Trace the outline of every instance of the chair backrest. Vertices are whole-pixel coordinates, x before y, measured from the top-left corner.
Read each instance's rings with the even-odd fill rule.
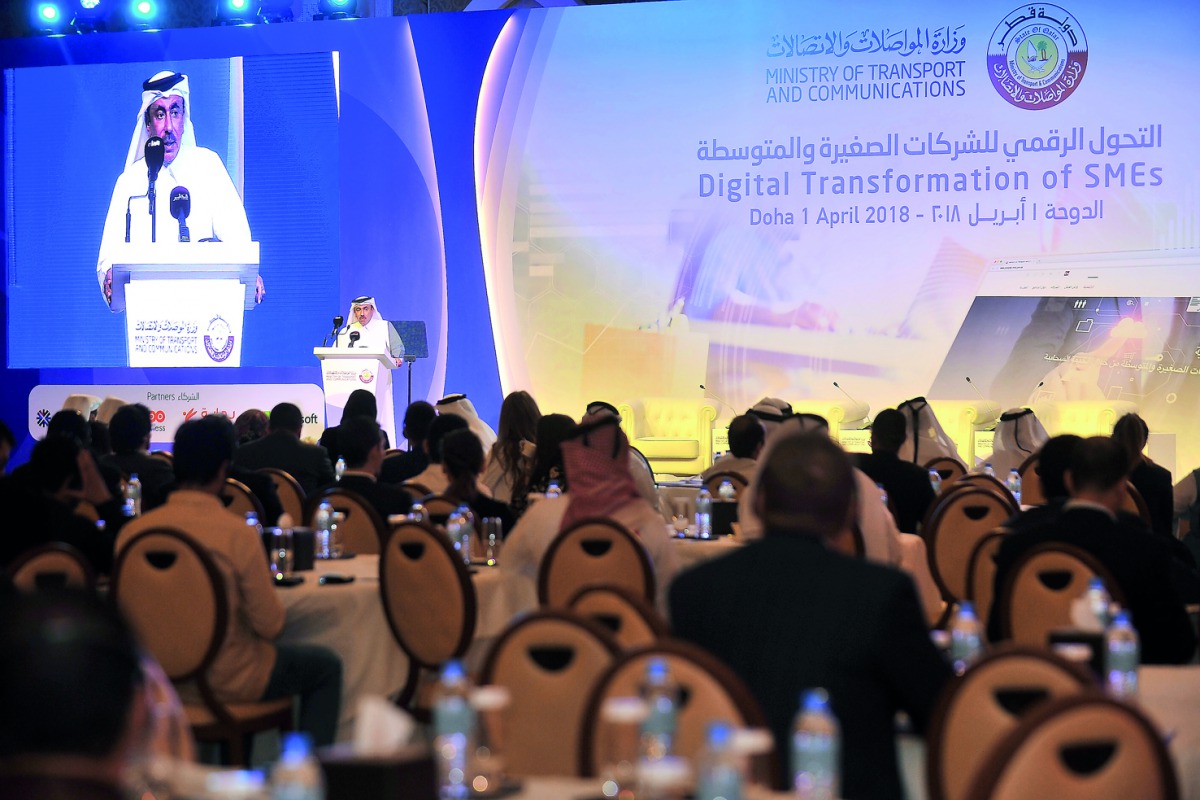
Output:
[[[132,538],[119,553],[112,574],[110,594],[137,634],[140,641],[159,663],[168,677],[175,681],[201,679],[223,643],[229,619],[225,582],[208,552],[185,533],[172,529],[154,528],[143,532]]]
[[[640,695],[645,682],[648,662],[654,658],[661,658],[667,663],[671,676],[680,688],[675,746],[675,753],[695,760],[704,744],[706,724],[715,719],[727,720],[737,727],[765,728],[765,717],[750,691],[732,670],[703,649],[679,640],[662,639],[653,646],[632,651],[622,655],[596,683],[587,704],[580,757],[580,772],[586,776],[595,775],[598,764],[600,710],[608,698]]]
[[[934,507],[926,537],[928,543],[931,572],[943,595],[948,601],[957,601],[966,596],[968,567],[971,554],[979,540],[1000,526],[1016,512],[1017,508],[1011,497],[1005,498],[987,489],[973,487],[952,491]]]
[[[1044,704],[1025,717],[988,755],[966,795],[969,800],[1026,800],[1030,798],[1053,798],[1057,800],[1095,800],[1099,798],[1137,798],[1141,800],[1177,800],[1180,795],[1178,780],[1161,734],[1145,716],[1132,705],[1109,699],[1096,692],[1084,695],[1062,697]]]
[[[278,468],[261,468],[258,472],[268,475],[274,484],[283,509],[293,520],[297,524],[303,524],[306,499],[305,492],[299,483],[290,473]]]
[[[994,584],[996,569],[994,558],[1004,537],[1008,533],[1007,529],[1001,528],[986,535],[977,542],[968,560],[966,599],[971,601],[976,611],[977,618],[985,623],[989,617],[994,600]]]
[[[718,491],[721,485],[724,481],[728,480],[734,489],[735,493],[732,499],[737,500],[748,485],[748,479],[740,473],[735,471],[720,471],[709,476],[705,482],[705,486],[713,496],[715,500],[719,500]]]
[[[434,493],[426,486],[413,481],[405,481],[400,484],[400,488],[406,491],[412,498],[424,498]]]
[[[1137,515],[1148,525],[1152,524],[1149,508],[1139,490],[1131,482],[1126,482],[1126,492],[1122,499],[1121,510]]]
[[[619,587],[602,585],[585,587],[575,594],[567,604],[567,609],[599,624],[611,633],[623,651],[651,645],[668,634],[668,626],[657,610],[645,600]]]
[[[221,498],[230,512],[243,516],[250,512],[254,512],[262,524],[269,522],[263,519],[265,515],[261,502],[245,484],[233,478],[227,478],[221,493]]]
[[[425,508],[430,517],[435,517],[441,519],[450,516],[461,504],[459,501],[446,495],[427,493],[420,501]]]
[[[575,775],[578,769],[578,758],[588,691],[616,659],[620,648],[610,634],[597,624],[572,613],[556,609],[544,609],[522,617],[501,635],[488,654],[481,676],[482,683],[506,686],[512,696],[504,717],[507,771],[516,775],[546,774]]]
[[[348,489],[337,487],[331,487],[320,492],[310,500],[308,505],[307,524],[311,526],[315,524],[315,515],[321,501],[328,502],[335,512],[339,512],[345,515],[345,519],[338,524],[338,530],[344,550],[351,553],[372,555],[381,553],[381,542],[387,531],[386,525],[373,505],[360,494]]]
[[[1015,499],[1009,489],[998,477],[981,473],[967,473],[957,480],[955,487],[966,486],[971,486],[992,491],[1002,497],[1010,500],[1015,503]]]
[[[637,537],[617,522],[604,518],[588,518],[580,521],[559,533],[549,546],[541,561],[538,577],[538,596],[541,606],[564,607],[580,588],[587,585],[600,584],[619,586],[652,603],[655,590],[655,577],[649,557]]]
[[[89,589],[95,586],[95,575],[91,564],[77,548],[63,542],[54,542],[31,549],[20,555],[9,567],[7,571],[15,587],[23,592],[67,587]]]
[[[1037,468],[1039,461],[1039,455],[1035,453],[1027,457],[1017,469],[1021,479],[1021,504],[1027,506],[1036,506],[1045,504],[1047,500]]]
[[[462,560],[443,535],[428,523],[405,521],[393,527],[386,538],[379,564],[382,602],[392,632],[402,649],[421,666],[435,668],[446,661],[463,655],[473,638],[477,613],[476,595],[474,586]]]
[[[997,601],[1002,636],[1017,643],[1040,647],[1047,646],[1049,632],[1058,628],[1072,627],[1071,604],[1084,594],[1092,578],[1101,578],[1114,601],[1126,605],[1123,591],[1107,569],[1091,554],[1075,546],[1052,541],[1034,546],[1015,563],[1006,577]]]
[[[963,800],[984,756],[1034,708],[1050,699],[1080,694],[1093,686],[1093,681],[1085,670],[1045,650],[1012,646],[1001,646],[975,664],[961,677],[952,680],[941,694],[931,716],[926,738],[927,744],[926,774],[930,800]]]
[[[967,473],[966,466],[954,458],[944,456],[929,460],[923,465],[926,470],[936,470],[942,479],[944,491],[952,483],[956,481]]]

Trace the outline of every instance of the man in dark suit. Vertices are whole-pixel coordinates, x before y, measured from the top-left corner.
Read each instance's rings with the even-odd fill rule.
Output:
[[[141,404],[127,404],[117,409],[108,425],[114,452],[101,460],[120,470],[123,476],[137,474],[142,485],[143,511],[149,511],[165,502],[167,492],[174,482],[174,473],[171,464],[164,459],[151,456],[148,452],[152,425],[150,409]]]
[[[1143,663],[1186,663],[1195,652],[1196,638],[1176,588],[1178,584],[1170,550],[1136,518],[1118,514],[1125,492],[1127,457],[1123,446],[1109,437],[1092,437],[1079,442],[1074,448],[1065,480],[1071,495],[1056,518],[1027,526],[1004,537],[996,556],[995,595],[998,599],[1010,572],[1025,553],[1038,544],[1052,542],[1068,543],[1091,553],[1109,572],[1125,597],[1141,642]],[[988,631],[998,632],[998,604],[994,604]]]
[[[855,479],[849,457],[825,435],[799,434],[778,441],[766,454],[754,505],[765,526],[765,536],[730,555],[702,564],[680,575],[669,588],[671,623],[676,635],[704,647],[728,664],[748,685],[765,712],[783,764],[788,760],[791,724],[803,689],[825,687],[842,730],[842,797],[853,799],[903,797],[895,750],[894,716],[899,709],[908,713],[918,731],[923,731],[936,697],[951,674],[949,667],[933,646],[911,578],[900,571],[837,553],[833,544],[851,534],[855,505]]]
[[[303,417],[299,408],[292,403],[279,403],[270,412],[269,435],[237,448],[233,462],[235,466],[253,470],[271,467],[285,470],[297,480],[307,495],[312,495],[320,487],[331,483],[334,478],[333,468],[325,449],[317,445],[300,442],[300,436],[303,425]]]
[[[897,528],[906,533],[916,533],[918,527],[935,498],[928,471],[916,464],[899,458],[898,453],[906,438],[907,418],[896,409],[885,409],[878,414],[871,426],[870,444],[872,453],[855,455],[856,465],[874,481],[883,486],[895,511]]]
[[[409,448],[407,452],[394,453],[386,457],[381,471],[380,480],[385,483],[398,484],[416,476],[426,469],[430,462],[425,443],[430,426],[437,415],[436,409],[428,402],[418,400],[409,405],[404,416],[402,434],[408,442]]]
[[[390,515],[408,513],[412,505],[411,497],[403,489],[378,481],[384,456],[383,432],[374,418],[363,416],[343,418],[339,434],[339,441],[346,464],[346,469],[341,480],[324,488],[337,487],[357,492],[374,507],[385,523]]]

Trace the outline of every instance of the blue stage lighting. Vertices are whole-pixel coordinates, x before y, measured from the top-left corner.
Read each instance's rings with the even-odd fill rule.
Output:
[[[314,20],[327,19],[350,19],[357,18],[357,0],[319,0],[318,13],[314,14]]]
[[[256,0],[218,0],[216,8],[216,15],[213,21],[213,25],[253,25],[261,21],[259,14],[260,3]]]
[[[76,33],[86,33],[107,31],[108,14],[111,4],[108,0],[76,0],[71,27]]]
[[[159,22],[160,10],[157,0],[128,0],[127,11],[128,22],[131,28],[139,30],[148,30],[157,28]]]
[[[65,32],[70,21],[63,3],[50,0],[38,0],[30,6],[30,23],[34,32],[52,35],[60,35]]]

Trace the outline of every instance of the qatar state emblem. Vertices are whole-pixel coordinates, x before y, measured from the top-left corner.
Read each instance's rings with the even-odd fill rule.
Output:
[[[212,361],[219,363],[227,360],[233,351],[234,341],[229,324],[219,315],[211,319],[203,338],[205,350]]]
[[[1088,53],[1086,38],[1078,20],[1060,6],[1039,3],[1022,7],[1008,15],[998,26],[989,41],[987,59],[988,74],[996,91],[1012,105],[1029,110],[1040,110],[1053,107],[1065,101],[1080,84],[1087,67]]]
[[[361,382],[365,384],[371,383],[374,379],[374,373],[368,369],[364,369],[359,373],[358,377]]]

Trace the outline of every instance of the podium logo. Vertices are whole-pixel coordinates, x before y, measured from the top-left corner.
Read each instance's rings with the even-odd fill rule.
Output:
[[[371,383],[374,379],[374,374],[368,369],[364,369],[359,373],[358,377],[361,382],[367,384]]]
[[[1086,37],[1077,19],[1061,6],[1040,3],[1035,5],[1024,6],[1008,15],[996,29],[989,43],[987,59],[989,77],[996,91],[1013,106],[1028,110],[1039,110],[1053,107],[1064,101],[1075,91],[1082,79],[1088,63],[1088,47]]]
[[[205,349],[211,360],[218,363],[227,360],[233,351],[234,341],[229,324],[224,319],[218,315],[211,320],[203,338]]]

